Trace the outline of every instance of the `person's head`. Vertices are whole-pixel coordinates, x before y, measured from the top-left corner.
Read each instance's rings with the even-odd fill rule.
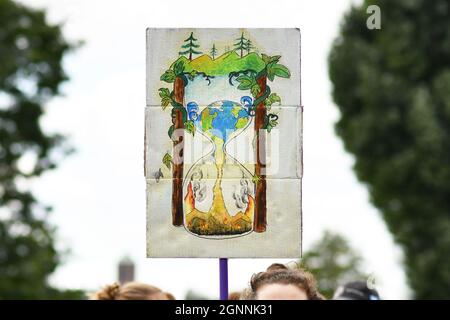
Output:
[[[165,293],[160,289],[156,287],[149,285],[141,283],[134,282],[130,282],[123,285],[116,283],[106,286],[91,297],[94,300],[175,300],[174,296],[169,293]]]
[[[379,293],[375,289],[367,287],[367,281],[355,281],[346,283],[344,286],[339,287],[334,294],[333,300],[380,300]]]
[[[259,300],[324,300],[323,296],[318,291],[315,280],[312,274],[302,269],[290,269],[281,264],[272,264],[265,272],[261,272],[253,275],[250,282],[249,298]]]

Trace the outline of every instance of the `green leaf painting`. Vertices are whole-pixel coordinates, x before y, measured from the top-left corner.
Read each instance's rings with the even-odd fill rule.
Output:
[[[174,63],[173,68],[174,74],[178,76],[178,75],[182,74],[185,68],[185,61],[181,60],[176,60],[178,61]]]
[[[161,105],[163,109],[163,110],[172,102],[171,93],[169,89],[165,88],[160,88],[159,91],[159,95],[161,99]]]
[[[269,132],[275,127],[278,125],[278,115],[271,113],[272,114],[267,114],[265,118],[265,124],[264,128]]]
[[[252,85],[251,89],[251,93],[253,97],[257,97],[257,96],[260,92],[261,90],[258,84],[256,84],[256,83]]]
[[[271,93],[265,101],[265,105],[269,107],[273,105],[275,103],[281,104],[281,99],[279,95],[275,93]]]
[[[174,70],[170,69],[166,71],[165,71],[163,75],[160,78],[160,80],[168,83],[173,83],[176,77]]]
[[[239,83],[238,89],[242,90],[246,90],[251,89],[254,84],[256,84],[256,82],[254,78],[246,75],[242,75],[236,78],[236,79]]]
[[[288,78],[290,77],[290,73],[287,67],[283,65],[279,64],[274,64],[271,69],[275,76],[281,77],[284,78]]]
[[[194,135],[195,133],[195,126],[193,121],[191,120],[185,122],[185,128],[190,134]]]
[[[162,161],[165,166],[170,170],[171,168],[172,161],[172,157],[167,151],[162,160]]]

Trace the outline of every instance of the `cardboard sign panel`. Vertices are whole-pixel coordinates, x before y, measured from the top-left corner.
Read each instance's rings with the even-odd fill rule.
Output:
[[[147,257],[223,257],[299,258],[301,250],[302,111],[300,93],[300,31],[296,29],[147,29],[147,103],[145,115],[145,174],[147,186]]]

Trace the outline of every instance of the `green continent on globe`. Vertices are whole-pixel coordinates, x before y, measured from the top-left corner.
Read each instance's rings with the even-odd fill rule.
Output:
[[[231,112],[234,116],[234,117],[238,118],[239,117],[239,113],[241,109],[242,111],[242,107],[238,105],[234,105],[231,110]]]
[[[238,118],[236,125],[236,129],[240,129],[244,128],[247,124],[248,122],[248,118]]]
[[[210,109],[208,108],[206,108],[202,111],[201,116],[201,123],[202,131],[205,132],[206,132],[212,129],[213,128],[212,123],[212,122],[217,115],[217,113],[210,114]]]

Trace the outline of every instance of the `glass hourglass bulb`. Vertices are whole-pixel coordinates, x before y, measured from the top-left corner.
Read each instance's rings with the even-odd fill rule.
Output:
[[[249,96],[243,96],[239,103],[227,100],[222,100],[211,103],[200,111],[198,106],[194,101],[187,104],[188,119],[194,122],[196,130],[212,145],[211,151],[196,161],[187,172],[183,185],[184,199],[184,225],[188,232],[201,237],[214,238],[226,238],[244,235],[252,231],[254,214],[254,189],[253,176],[251,169],[239,162],[230,152],[228,147],[233,140],[250,127],[253,115],[252,100]]]

